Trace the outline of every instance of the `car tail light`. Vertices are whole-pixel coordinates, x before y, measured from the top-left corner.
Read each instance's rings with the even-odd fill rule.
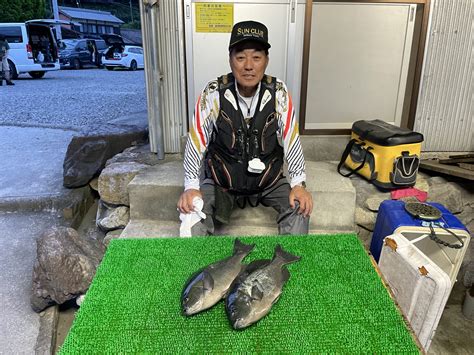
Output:
[[[28,57],[28,59],[33,59],[33,57],[32,48],[30,44],[28,44],[30,43],[26,44],[26,48]]]
[[[122,53],[121,55],[122,57],[126,57],[129,55],[125,53]]]

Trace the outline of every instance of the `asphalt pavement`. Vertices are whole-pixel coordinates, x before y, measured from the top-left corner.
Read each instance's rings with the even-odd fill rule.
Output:
[[[68,129],[75,129],[95,123],[106,122],[130,114],[147,110],[145,83],[145,75],[143,70],[133,71],[119,70],[109,71],[105,69],[84,69],[80,70],[64,70],[47,72],[43,79],[33,79],[27,75],[22,75],[15,81],[15,86],[6,86],[0,87],[0,125],[4,124],[43,127],[60,127]]]

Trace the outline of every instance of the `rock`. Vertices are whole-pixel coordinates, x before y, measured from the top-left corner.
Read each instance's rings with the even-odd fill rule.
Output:
[[[358,226],[356,226],[356,231],[360,240],[364,246],[367,251],[371,250],[370,249],[370,246],[372,234],[372,232],[362,227]]]
[[[464,207],[463,202],[463,196],[460,189],[456,185],[455,183],[450,182],[446,183],[433,185],[430,184],[430,193],[428,197],[428,202],[436,202],[441,204],[447,208],[451,213],[456,214],[462,212]]]
[[[89,183],[89,185],[93,190],[98,192],[98,177],[96,177],[92,179]]]
[[[122,230],[115,230],[107,233],[103,241],[103,244],[107,247],[112,239],[118,239],[120,236],[122,232]]]
[[[463,210],[460,214],[456,215],[457,218],[466,226],[467,226],[472,222],[474,221],[474,208],[469,205],[465,205]]]
[[[108,206],[105,204],[100,202],[97,214],[97,225],[102,231],[106,232],[118,229],[123,229],[128,224],[130,217],[129,208],[125,206],[113,207]]]
[[[85,294],[81,294],[83,295],[79,295],[76,299],[76,305],[80,307],[82,304],[85,298]]]
[[[37,355],[55,354],[55,350],[57,329],[59,318],[59,308],[56,304],[55,306],[50,307],[40,313],[40,323],[38,335],[36,342],[34,354]]]
[[[126,162],[122,163],[114,163],[107,166],[100,175],[98,185],[100,198],[107,203],[118,205],[129,205],[129,196],[127,188],[130,181],[141,171],[148,167],[148,165],[132,162]]]
[[[414,188],[416,188],[419,190],[424,191],[429,193],[430,189],[430,185],[427,179],[423,177],[418,175],[417,178]]]
[[[405,202],[406,203],[418,203],[420,202],[416,197],[412,196],[406,196],[408,197],[403,197],[398,200]]]
[[[371,196],[373,197],[369,197],[365,202],[364,207],[373,212],[378,212],[379,207],[381,203],[385,200],[383,197],[379,196]]]
[[[116,155],[107,161],[106,166],[115,163],[130,162],[134,162],[151,166],[159,164],[163,160],[159,160],[156,154],[150,151],[150,144],[140,145],[128,148],[123,151],[123,152]]]
[[[132,126],[106,125],[91,126],[83,129],[79,135],[73,137],[68,147],[63,164],[63,186],[70,188],[79,187],[85,185],[104,168],[106,161],[118,153],[135,144],[147,142],[148,134],[147,124]]]
[[[360,226],[370,231],[373,231],[376,219],[377,214],[360,207],[356,207],[355,214],[355,223]]]
[[[54,227],[44,232],[37,240],[37,259],[34,265],[33,272],[32,293],[30,298],[32,309],[38,313],[53,304],[61,304],[78,296],[86,293],[95,274],[97,268],[103,256],[105,249],[102,244],[96,241],[80,237],[75,229],[64,227]]]
[[[432,186],[437,185],[441,185],[445,184],[449,182],[448,180],[440,176],[435,176],[428,179],[428,181],[429,185]]]

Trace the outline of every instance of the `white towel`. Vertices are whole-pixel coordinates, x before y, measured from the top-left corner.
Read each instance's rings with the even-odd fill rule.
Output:
[[[179,217],[181,221],[180,230],[180,237],[191,237],[191,228],[197,223],[206,218],[206,214],[202,212],[204,202],[203,202],[202,198],[196,196],[193,200],[194,211],[190,213],[186,214],[184,213],[180,213]]]

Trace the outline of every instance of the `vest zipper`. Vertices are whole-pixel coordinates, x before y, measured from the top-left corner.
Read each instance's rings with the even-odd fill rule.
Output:
[[[273,112],[267,117],[266,122],[266,123],[262,131],[261,139],[261,143],[262,151],[263,153],[265,150],[265,142],[264,138],[265,136],[265,132],[270,124],[274,122],[276,118],[275,116],[276,116],[274,112]],[[272,116],[273,116],[269,121],[268,119]]]
[[[278,158],[274,158],[270,163],[267,170],[263,176],[258,186],[261,187],[265,181],[270,172],[273,165],[277,159]]]
[[[270,188],[271,187],[280,179],[281,175],[281,171],[280,171],[273,181],[269,184],[267,188]]]
[[[232,180],[231,176],[222,159],[216,154],[215,153],[215,158],[221,163],[225,174],[227,178],[229,184],[229,188],[232,188]]]
[[[219,186],[223,186],[222,185],[219,179],[218,178],[213,165],[212,160],[213,159],[208,159],[208,163],[211,169],[211,172],[215,181]]]
[[[232,131],[232,140],[231,149],[233,149],[234,148],[236,139],[235,138],[234,128],[232,122],[232,121],[229,117],[225,112],[226,111],[221,110],[221,114],[224,119],[228,122],[231,127]]]

